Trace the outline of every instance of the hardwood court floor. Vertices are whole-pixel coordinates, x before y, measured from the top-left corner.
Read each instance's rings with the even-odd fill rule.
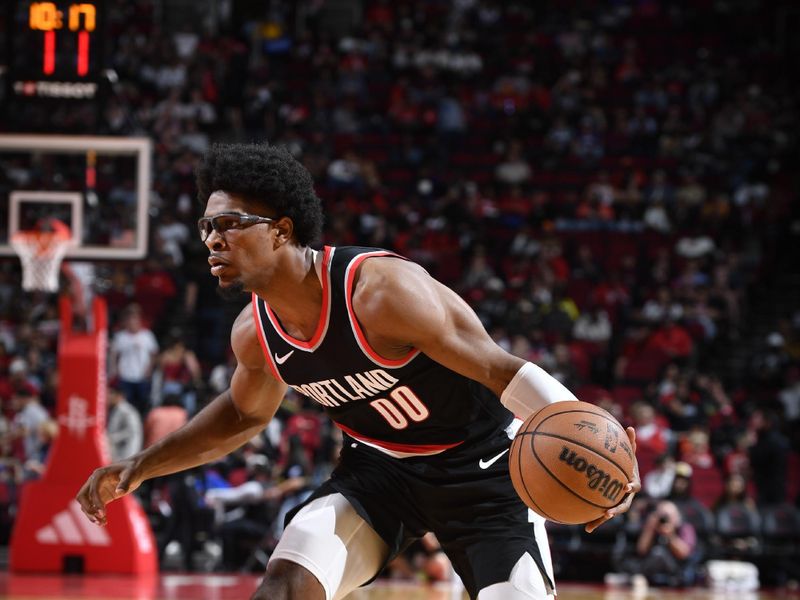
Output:
[[[2,572],[0,576],[0,600],[56,600],[69,599],[116,600],[246,600],[257,586],[259,578],[255,576],[223,575],[167,574],[150,578],[138,578],[115,576],[67,576],[13,575]],[[628,590],[607,590],[602,587],[561,583],[557,600],[779,600],[800,599],[800,594],[782,591],[749,593],[735,592],[725,593],[699,589],[672,591],[650,589],[645,593],[635,594]],[[394,583],[380,581],[370,586],[353,592],[347,600],[466,600],[466,595],[453,590],[451,586],[427,586],[411,583]]]

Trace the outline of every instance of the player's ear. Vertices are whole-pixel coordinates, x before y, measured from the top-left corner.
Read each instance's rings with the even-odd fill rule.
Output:
[[[272,224],[275,233],[274,240],[274,250],[281,246],[290,242],[292,238],[293,230],[293,221],[288,217],[282,217]]]

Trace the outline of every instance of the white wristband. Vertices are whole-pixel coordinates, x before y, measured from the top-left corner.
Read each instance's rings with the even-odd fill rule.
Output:
[[[507,386],[500,397],[501,403],[518,418],[525,419],[545,406],[555,402],[564,401],[577,401],[576,397],[560,382],[538,366],[527,361],[518,371]]]

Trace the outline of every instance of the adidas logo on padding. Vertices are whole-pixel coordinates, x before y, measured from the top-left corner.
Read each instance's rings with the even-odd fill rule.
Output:
[[[38,542],[43,544],[85,545],[94,546],[110,546],[111,538],[106,530],[90,522],[82,512],[77,501],[72,500],[66,509],[56,514],[52,519],[50,524],[43,527],[36,532],[35,537]]]

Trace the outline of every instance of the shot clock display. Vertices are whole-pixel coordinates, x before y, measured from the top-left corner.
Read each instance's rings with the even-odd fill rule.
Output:
[[[9,67],[12,92],[18,96],[29,96],[63,98],[92,98],[97,94],[99,80],[102,70],[104,43],[102,32],[105,12],[105,0],[94,0],[90,2],[68,1],[22,1],[11,2]]]

